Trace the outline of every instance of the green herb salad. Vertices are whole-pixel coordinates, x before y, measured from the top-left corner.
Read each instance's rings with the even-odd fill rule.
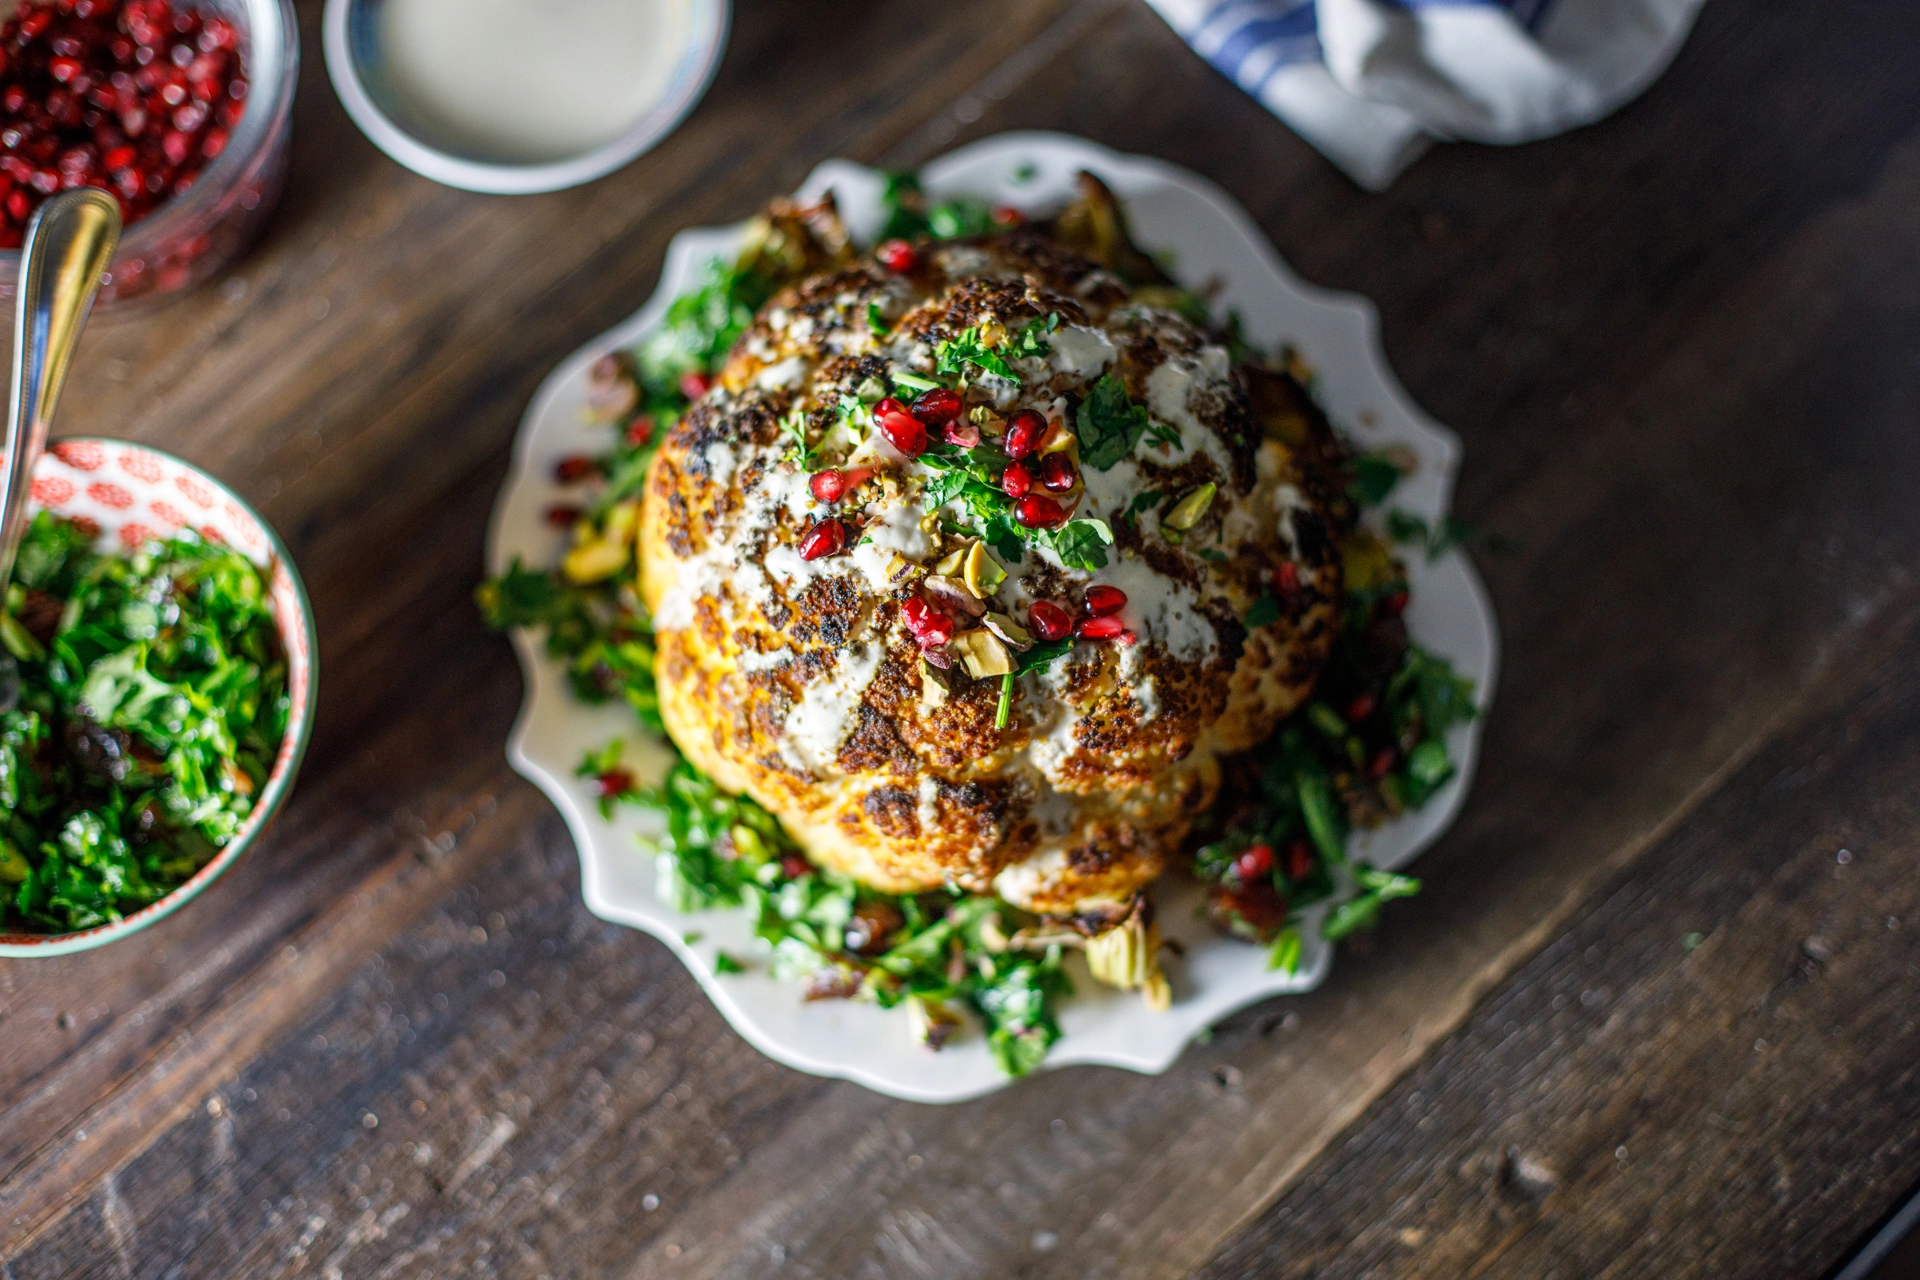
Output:
[[[110,923],[157,901],[191,877],[239,833],[267,781],[291,716],[287,665],[262,574],[244,555],[186,532],[123,555],[97,551],[92,527],[42,511],[34,516],[24,536],[0,621],[0,874],[0,929],[16,932],[71,932]]]
[[[727,907],[752,913],[763,953],[719,958],[722,972],[760,963],[800,984],[807,999],[853,998],[906,1007],[918,1038],[935,1048],[964,1027],[963,1008],[980,1020],[999,1066],[1015,1076],[1034,1069],[1060,1035],[1055,1011],[1072,992],[1064,956],[1081,949],[1096,980],[1149,990],[1158,974],[1149,906],[1137,899],[1131,918],[1092,929],[1082,920],[1034,914],[995,896],[949,890],[890,895],[809,860],[773,814],[748,797],[731,795],[682,758],[658,786],[639,786],[618,740],[587,754],[577,771],[594,782],[604,809],[633,804],[659,813],[666,833],[655,844],[660,899],[681,912]],[[1333,645],[1311,697],[1262,748],[1224,762],[1227,781],[1187,845],[1186,870],[1207,886],[1210,916],[1222,930],[1266,948],[1272,968],[1295,969],[1309,918],[1332,941],[1374,924],[1385,902],[1417,892],[1418,881],[1352,862],[1349,834],[1420,807],[1454,774],[1445,737],[1476,714],[1470,684],[1409,640],[1402,617],[1410,595],[1388,504],[1409,459],[1385,452],[1349,458],[1345,499],[1353,510],[1381,508],[1381,520],[1354,524],[1338,551],[1346,586]],[[492,626],[544,628],[547,652],[566,666],[575,694],[591,701],[625,700],[648,729],[662,729],[651,626],[628,569],[644,478],[657,445],[715,376],[761,306],[810,266],[778,219],[763,220],[739,261],[710,263],[701,289],[674,302],[662,325],[633,350],[603,358],[591,372],[591,412],[610,429],[606,453],[563,460],[557,477],[581,496],[548,512],[574,539],[561,565],[513,565],[477,593]],[[928,492],[973,512],[981,545],[1017,562],[1025,544],[1044,546],[1063,566],[1104,567],[1119,520],[1016,521],[998,447],[964,444],[965,422],[917,456],[934,474]],[[1178,431],[1131,399],[1116,379],[1103,377],[1069,417],[1078,464],[1104,471],[1143,445],[1179,449]],[[971,201],[930,202],[909,174],[890,178],[880,260],[913,258],[913,245],[988,234],[1021,218]],[[925,398],[969,377],[1016,382],[1018,361],[1046,356],[1058,316],[997,332],[967,329],[943,339],[932,378],[893,377]],[[1128,240],[1117,211],[1092,212],[1106,265],[1144,301],[1202,323],[1207,302],[1178,288]],[[1094,639],[1135,642],[1116,622],[1037,642],[1015,625],[1000,651],[998,727],[1005,727],[1012,679]],[[1122,519],[1152,519],[1157,537],[1176,547],[1200,525],[1214,496],[1209,484],[1139,495]],[[1267,366],[1305,385],[1311,376],[1289,352],[1270,358],[1247,346],[1233,317],[1213,333],[1240,364]],[[1257,628],[1296,606],[1284,568],[1241,621]],[[954,638],[936,614],[916,635],[930,652]],[[830,492],[861,481],[846,469],[820,471]],[[793,453],[810,472],[812,438],[796,431]],[[936,571],[976,586],[959,563]],[[1223,554],[1190,544],[1203,561]],[[854,404],[852,426],[870,415]]]

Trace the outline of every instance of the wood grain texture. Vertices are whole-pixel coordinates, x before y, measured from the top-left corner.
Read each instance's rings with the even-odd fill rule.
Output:
[[[1880,661],[1837,677],[1803,727],[1766,749],[1475,1012],[1469,1024],[1404,1081],[1199,1277],[1424,1274],[1538,1278],[1679,1275],[1766,1277],[1822,1274],[1920,1180],[1920,755],[1920,691],[1909,677],[1920,654],[1920,617],[1907,615]]]
[[[745,5],[714,94],[659,151],[610,180],[570,194],[498,201],[435,188],[402,173],[353,133],[310,59],[288,206],[234,278],[141,323],[100,329],[83,349],[66,422],[105,423],[215,467],[287,533],[313,589],[323,631],[320,730],[293,807],[254,856],[192,910],[102,953],[0,969],[0,1211],[17,1280],[57,1275],[1166,1275],[1202,1264],[1307,1169],[1340,1183],[1348,1124],[1397,1129],[1412,1067],[1453,1061],[1462,1122],[1428,1139],[1437,1154],[1524,1112],[1507,1080],[1439,1047],[1491,990],[1490,1009],[1545,989],[1548,1012],[1525,1024],[1556,1097],[1615,1087],[1629,1048],[1550,1008],[1559,989],[1527,975],[1679,846],[1760,885],[1788,851],[1724,816],[1759,760],[1817,739],[1915,604],[1920,442],[1920,91],[1896,53],[1920,37],[1920,18],[1861,4],[1816,11],[1720,0],[1672,70],[1644,99],[1602,125],[1523,150],[1447,148],[1380,197],[1362,195],[1132,3]],[[1318,993],[1252,1010],[1157,1079],[1078,1067],[946,1109],[883,1100],[769,1064],[730,1032],[674,960],[580,907],[571,845],[545,803],[505,771],[499,748],[519,694],[508,650],[467,606],[487,513],[518,415],[544,372],[649,294],[666,239],[681,226],[739,217],[829,154],[916,164],[957,141],[1016,127],[1055,127],[1198,169],[1227,187],[1307,277],[1378,301],[1395,367],[1467,444],[1462,514],[1519,542],[1482,562],[1501,618],[1508,662],[1473,801],[1456,830],[1422,862],[1423,895]],[[1861,1056],[1847,1087],[1780,1053],[1755,1095],[1795,1094],[1832,1115],[1879,1116],[1904,1096],[1884,1057]],[[1806,1167],[1852,1176],[1827,1229],[1798,1237],[1812,1275],[1885,1205],[1903,1158],[1841,1169],[1840,1152],[1810,1153]],[[1721,1025],[1745,1016],[1732,976],[1690,989],[1723,1022],[1678,1016],[1680,996],[1642,1006],[1666,1061],[1720,1064]],[[1435,1231],[1413,1208],[1372,1200],[1399,1167],[1356,1163],[1347,1220]],[[1640,1192],[1619,1191],[1582,1237],[1591,1252],[1517,1255],[1544,1267],[1624,1249]],[[1498,1265],[1511,1232],[1468,1218],[1440,1273]],[[1565,1181],[1605,1141],[1592,1120],[1577,1143],[1540,1151]],[[1646,985],[1672,980],[1673,942],[1631,949]],[[1883,1025],[1883,1007],[1860,995],[1838,1046]],[[1709,1123],[1703,1115],[1662,1114],[1674,1142]],[[1818,827],[1815,799],[1779,798],[1794,821]],[[1547,1216],[1586,1221],[1572,1195]]]

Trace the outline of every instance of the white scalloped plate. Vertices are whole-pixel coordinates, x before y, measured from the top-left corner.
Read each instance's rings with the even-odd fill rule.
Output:
[[[1223,282],[1215,305],[1238,310],[1251,340],[1268,348],[1290,342],[1318,372],[1317,392],[1334,421],[1363,446],[1405,445],[1420,463],[1395,492],[1393,505],[1436,522],[1446,512],[1460,453],[1458,441],[1414,406],[1383,361],[1373,307],[1364,299],[1308,286],[1291,273],[1241,209],[1211,183],[1169,164],[1112,152],[1075,137],[1031,132],[985,139],[931,163],[922,178],[934,198],[963,194],[1043,212],[1065,203],[1081,168],[1098,173],[1125,201],[1139,243],[1170,254],[1174,272],[1191,286]],[[935,1054],[910,1042],[903,1013],[846,1001],[803,1002],[795,985],[775,981],[758,966],[743,975],[716,975],[715,953],[757,954],[745,912],[677,913],[655,900],[653,863],[635,843],[652,825],[648,816],[624,810],[611,822],[601,818],[589,783],[572,775],[584,752],[621,735],[644,770],[671,758],[640,729],[625,706],[588,706],[570,697],[563,673],[531,636],[516,633],[513,641],[526,675],[526,697],[507,749],[513,767],[547,792],[563,815],[581,853],[584,899],[595,914],[657,935],[686,964],[736,1030],[764,1053],[801,1071],[853,1080],[888,1095],[929,1102],[966,1100],[1006,1085],[977,1033]],[[1268,971],[1264,950],[1217,936],[1199,916],[1200,890],[1177,876],[1155,888],[1163,930],[1185,953],[1166,959],[1175,997],[1171,1010],[1154,1014],[1135,996],[1094,984],[1080,968],[1047,1068],[1094,1062],[1155,1074],[1167,1069],[1194,1035],[1236,1009],[1273,995],[1311,990],[1329,973],[1332,949],[1312,930],[1297,974]],[[491,529],[488,570],[499,574],[514,555],[535,566],[555,562],[563,543],[541,514],[564,496],[551,477],[558,458],[606,448],[606,429],[585,422],[586,370],[602,353],[631,346],[657,322],[672,299],[696,286],[704,262],[736,251],[742,226],[685,230],[670,243],[659,288],[644,308],[564,361],[542,385],[525,417]],[[1411,556],[1410,632],[1475,682],[1481,708],[1490,705],[1497,665],[1497,635],[1486,593],[1468,560],[1455,551],[1434,562]],[[1382,868],[1400,867],[1435,840],[1458,814],[1474,771],[1480,722],[1454,728],[1449,744],[1460,769],[1420,812],[1356,838],[1355,854]],[[846,161],[828,161],[801,188],[808,197],[832,188],[855,236],[868,240],[879,225],[881,175]]]

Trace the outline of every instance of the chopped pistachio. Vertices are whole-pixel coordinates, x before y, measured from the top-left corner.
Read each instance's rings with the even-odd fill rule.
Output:
[[[585,584],[605,580],[620,572],[628,563],[628,548],[624,543],[601,539],[596,539],[575,547],[566,554],[562,566],[565,577],[576,584]]]
[[[968,419],[986,435],[996,437],[1003,436],[1007,430],[1005,421],[988,405],[975,405],[968,411]]]
[[[1008,330],[997,321],[989,320],[980,326],[979,333],[980,346],[989,350],[1003,346],[1008,340]]]
[[[934,567],[935,574],[945,577],[957,577],[961,575],[969,548],[971,544],[967,544],[942,558]]]
[[[1170,989],[1157,961],[1161,935],[1144,902],[1136,902],[1135,907],[1121,923],[1090,938],[1085,946],[1089,970],[1096,980],[1118,988],[1142,990],[1150,1008],[1165,1009],[1170,1001]]]
[[[886,397],[888,388],[879,379],[870,376],[862,381],[855,390],[856,398],[866,404],[873,404]]]
[[[896,552],[891,555],[886,570],[886,579],[890,585],[899,585],[918,573],[924,572],[923,566],[902,556]]]
[[[1043,456],[1069,449],[1074,450],[1074,456],[1077,460],[1078,437],[1067,428],[1064,419],[1053,419],[1037,446],[1037,453]]]
[[[1011,674],[1014,668],[1009,650],[1001,640],[985,629],[974,629],[957,634],[952,643],[961,656],[969,674],[977,679]]]
[[[920,705],[930,708],[937,708],[944,705],[948,697],[948,690],[940,678],[944,673],[923,660],[921,668],[921,684]]]
[[[927,578],[922,585],[927,594],[943,605],[972,617],[980,617],[985,611],[985,604],[959,579],[943,575],[932,575]]]
[[[1025,650],[1031,648],[1034,642],[1034,637],[1010,616],[999,612],[987,612],[983,619],[985,626],[997,636],[1017,650]]]
[[[967,551],[963,574],[966,585],[974,594],[983,600],[991,596],[1006,579],[1007,573],[988,551],[983,541],[975,541]]]
[[[1217,491],[1217,485],[1208,481],[1185,494],[1162,521],[1163,527],[1184,531],[1192,529],[1206,513],[1212,504]]]

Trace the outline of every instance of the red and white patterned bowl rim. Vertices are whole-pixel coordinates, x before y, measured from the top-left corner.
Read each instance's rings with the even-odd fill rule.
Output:
[[[272,819],[284,799],[310,734],[314,697],[314,632],[310,607],[289,556],[269,527],[242,501],[206,473],[163,452],[142,445],[97,438],[71,438],[54,442],[34,465],[29,510],[49,510],[95,531],[99,550],[124,552],[189,528],[206,539],[234,548],[267,573],[271,606],[287,657],[291,708],[287,730],[258,803],[233,838],[205,867],[162,899],[119,921],[74,934],[0,934],[0,954],[80,950],[133,932],[184,904],[231,865]]]

